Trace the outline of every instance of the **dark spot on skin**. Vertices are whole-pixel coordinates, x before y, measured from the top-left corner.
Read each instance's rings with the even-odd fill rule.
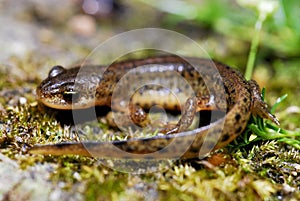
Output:
[[[174,110],[176,111],[180,111],[181,107],[179,105],[175,105]]]
[[[225,84],[224,87],[226,94],[229,94],[229,91],[227,86]]]
[[[189,71],[189,75],[192,79],[194,76],[194,75],[193,71]]]
[[[200,77],[198,77],[198,83],[203,83],[203,79],[200,75]]]
[[[209,143],[205,143],[205,145],[207,148],[208,149],[213,149],[215,147],[216,143],[212,142],[207,142]]]
[[[151,106],[147,103],[145,103],[144,105],[144,109],[145,108],[149,109],[150,107]]]
[[[244,103],[246,103],[248,99],[245,97],[243,100]]]
[[[188,90],[190,86],[189,84],[188,84],[183,87],[187,90]]]
[[[144,92],[144,90],[142,88],[138,90],[139,95],[141,95],[142,96]]]
[[[224,136],[223,134],[222,140],[220,141],[225,142],[230,138],[229,134],[225,134]]]
[[[234,132],[239,133],[242,131],[242,127],[238,127],[240,128],[236,129],[236,131]]]
[[[198,153],[199,151],[199,147],[193,146],[192,146],[189,151],[194,153]]]
[[[236,121],[239,121],[241,119],[241,115],[240,114],[236,114],[235,117]]]
[[[127,144],[123,144],[122,146],[116,146],[119,148],[124,151],[129,152],[134,152],[135,151],[134,147],[131,146]]]
[[[252,94],[252,92],[251,88],[246,88],[247,92],[250,94]]]
[[[150,104],[151,106],[151,107],[155,105],[156,105],[156,103],[153,99]]]

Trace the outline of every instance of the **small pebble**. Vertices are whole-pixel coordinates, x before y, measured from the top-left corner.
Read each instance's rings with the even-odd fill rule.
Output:
[[[73,32],[76,34],[83,36],[89,36],[93,35],[96,31],[96,24],[95,19],[90,16],[86,15],[75,15],[77,16],[73,16],[68,22],[68,26],[71,30]]]
[[[27,99],[23,97],[20,97],[19,99],[19,103],[22,105],[26,104],[27,103]]]

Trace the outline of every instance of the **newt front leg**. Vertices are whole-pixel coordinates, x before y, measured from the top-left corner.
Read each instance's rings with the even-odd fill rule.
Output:
[[[182,115],[175,127],[163,130],[162,131],[163,133],[170,134],[186,131],[191,125],[194,119],[196,112],[207,110],[217,110],[219,109],[216,105],[214,101],[214,96],[210,96],[206,95],[207,96],[194,97],[188,98],[184,106],[182,111]]]

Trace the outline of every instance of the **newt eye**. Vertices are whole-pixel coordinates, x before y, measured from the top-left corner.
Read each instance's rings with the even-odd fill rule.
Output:
[[[68,103],[77,102],[77,101],[79,98],[80,97],[78,92],[74,91],[67,91],[63,93],[63,99]]]
[[[53,67],[52,68],[49,73],[48,76],[48,77],[52,78],[60,74],[61,74],[66,71],[66,69],[59,65]]]

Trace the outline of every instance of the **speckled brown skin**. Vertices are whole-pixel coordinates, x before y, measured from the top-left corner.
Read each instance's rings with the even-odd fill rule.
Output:
[[[254,80],[246,81],[239,72],[223,64],[205,59],[191,58],[185,60],[176,56],[164,56],[116,63],[109,66],[105,72],[105,66],[88,66],[79,71],[79,67],[67,70],[61,67],[55,67],[51,70],[47,79],[43,81],[37,89],[38,100],[48,106],[58,109],[77,109],[90,107],[96,105],[105,105],[119,111],[127,111],[123,105],[124,99],[129,91],[139,91],[130,98],[130,106],[138,105],[143,108],[149,108],[153,105],[158,105],[171,110],[179,110],[180,106],[184,105],[181,119],[174,128],[167,130],[168,135],[145,138],[132,139],[125,141],[101,142],[66,143],[51,145],[36,145],[29,152],[35,154],[42,154],[63,155],[68,154],[106,158],[141,158],[145,159],[182,158],[195,158],[203,156],[211,151],[225,146],[243,132],[251,115],[269,119],[278,124],[278,120],[268,112],[266,104],[262,101],[259,87]],[[224,117],[206,126],[187,131],[197,111],[216,109],[226,112]],[[153,84],[141,88],[134,84],[140,82]],[[179,82],[174,72],[183,77],[186,82]],[[124,75],[135,68],[135,72],[121,80]],[[135,123],[139,123],[139,112],[135,118],[131,115]],[[112,99],[114,89],[120,95]],[[120,83],[126,90],[115,87]],[[176,91],[176,97],[172,95],[171,91]],[[192,93],[188,93],[188,89],[192,89]],[[171,90],[165,90],[165,86]],[[137,112],[130,110],[131,113]]]

